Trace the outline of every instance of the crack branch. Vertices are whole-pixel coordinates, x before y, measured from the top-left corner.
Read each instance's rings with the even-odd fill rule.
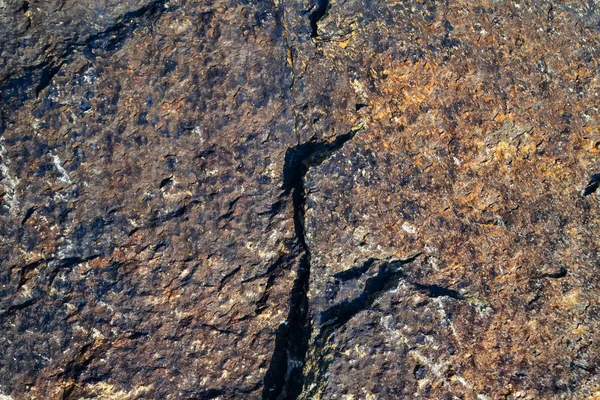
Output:
[[[383,294],[396,288],[400,281],[404,279],[402,267],[417,260],[423,253],[418,253],[410,258],[383,262],[377,259],[371,258],[360,266],[354,267],[334,275],[339,283],[358,279],[378,265],[377,273],[366,279],[362,292],[352,300],[345,300],[333,305],[320,313],[320,329],[312,344],[310,353],[311,367],[307,374],[306,378],[312,385],[303,385],[309,391],[302,393],[303,398],[309,398],[325,386],[328,369],[333,359],[332,355],[335,350],[332,340],[336,331],[342,327],[356,315],[361,312],[369,309]],[[431,298],[448,297],[463,301],[468,301],[468,299],[455,290],[433,284],[423,284],[404,280],[416,290],[424,293]]]

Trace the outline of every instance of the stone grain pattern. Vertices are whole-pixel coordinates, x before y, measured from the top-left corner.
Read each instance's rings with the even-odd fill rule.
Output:
[[[0,1],[0,398],[17,399],[600,399],[600,280],[599,113],[600,6],[590,1],[490,1],[278,0]]]

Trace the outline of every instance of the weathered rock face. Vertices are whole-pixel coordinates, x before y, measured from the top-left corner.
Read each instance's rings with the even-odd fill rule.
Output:
[[[526,398],[592,399],[599,397],[600,277],[599,126],[600,12],[594,2],[533,2],[239,1],[65,1],[0,1],[0,229],[0,398],[25,399],[206,399],[261,398],[265,399]]]

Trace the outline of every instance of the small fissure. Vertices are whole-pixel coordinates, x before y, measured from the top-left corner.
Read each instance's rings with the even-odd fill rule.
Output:
[[[77,390],[79,387],[78,383],[82,375],[97,358],[106,351],[106,343],[97,341],[93,341],[83,345],[76,353],[71,361],[67,363],[67,364],[62,372],[58,374],[58,378],[69,383],[62,395],[62,400],[67,400],[76,398],[80,398]]]
[[[590,195],[596,192],[597,190],[600,186],[600,174],[595,174],[591,177],[590,181],[584,190],[583,195],[586,196]]]
[[[359,278],[361,276],[370,269],[373,264],[378,260],[374,258],[370,258],[360,266],[353,267],[349,269],[345,270],[334,275],[334,278],[341,283],[351,280]]]
[[[441,286],[433,284],[429,285],[410,282],[413,287],[417,290],[422,292],[428,295],[428,297],[434,298],[439,297],[448,297],[453,298],[459,300],[466,300],[466,298],[457,291]]]
[[[173,175],[169,176],[169,177],[162,179],[159,185],[159,189],[163,189],[164,187],[173,183],[174,179]]]
[[[306,201],[305,178],[310,168],[318,166],[339,150],[359,132],[364,130],[364,123],[353,128],[349,133],[338,136],[330,142],[320,141],[311,141],[289,148],[285,155],[283,173],[283,196],[291,199],[293,207],[294,230],[298,248],[300,255],[297,262],[297,275],[292,288],[288,316],[285,322],[280,325],[276,334],[275,347],[269,368],[265,376],[262,396],[264,400],[287,399],[297,399],[302,390],[304,379],[303,371],[312,327],[308,315],[308,294],[311,263],[311,253],[306,241],[306,235],[304,222]]]
[[[25,224],[34,213],[37,209],[37,207],[32,207],[28,208],[22,220],[21,221],[21,226],[24,226]]]
[[[201,391],[199,395],[201,400],[209,400],[216,399],[224,395],[225,392],[221,390],[217,389],[206,389]]]
[[[151,228],[155,228],[171,220],[182,217],[196,205],[200,202],[196,200],[193,200],[181,206],[174,210],[162,215],[155,214],[148,220],[147,226]]]
[[[237,266],[230,272],[223,276],[219,282],[218,287],[218,291],[221,291],[223,288],[233,277],[235,275],[241,270],[241,266]]]
[[[568,272],[566,268],[562,267],[561,267],[556,270],[556,271],[545,273],[540,276],[542,278],[549,278],[558,279],[566,277]]]
[[[42,69],[38,84],[35,89],[35,97],[38,97],[41,92],[50,85],[52,80],[60,70],[63,64],[54,65],[51,61],[47,66]]]
[[[137,29],[140,27],[148,25],[156,21],[164,9],[167,9],[168,0],[156,0],[136,10],[125,13],[116,24],[109,27],[105,30],[92,35],[82,42],[77,42],[72,45],[76,47],[87,47],[90,49],[101,49],[108,52],[112,52],[119,49],[127,38]]]
[[[310,14],[309,17],[311,29],[311,37],[318,37],[318,23],[326,14],[330,6],[329,0],[317,0],[316,4],[313,6],[313,10]]]
[[[21,268],[19,276],[19,280],[17,284],[16,293],[24,286],[25,286],[30,279],[34,274],[33,274],[36,269],[43,264],[47,260],[41,259],[34,262],[30,263],[26,265]]]
[[[62,270],[67,269],[71,269],[76,266],[93,260],[98,258],[102,255],[97,254],[93,254],[86,257],[69,257],[55,260],[49,263],[52,267],[48,274],[48,279],[47,286],[50,287],[54,282],[58,273]]]
[[[21,12],[24,14],[28,12],[30,8],[30,2],[28,1],[24,1],[21,7],[16,11]]]

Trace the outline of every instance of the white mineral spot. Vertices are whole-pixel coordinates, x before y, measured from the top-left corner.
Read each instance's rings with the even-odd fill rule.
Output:
[[[90,84],[94,83],[97,79],[95,76],[95,72],[92,67],[84,73],[83,78],[86,84]]]
[[[462,377],[460,376],[455,376],[455,380],[462,384],[465,387],[471,389],[473,386]]]
[[[12,400],[14,399],[10,396],[2,394],[0,394],[0,400]]]
[[[356,80],[351,81],[350,84],[354,90],[357,95],[362,99],[367,99],[367,95],[365,90],[364,87],[361,82],[355,79]]]
[[[387,315],[380,318],[380,323],[390,334],[390,335],[393,339],[397,339],[401,337],[401,335],[392,325],[393,321],[393,317],[391,315]]]
[[[451,330],[453,335],[460,344],[460,341],[453,323],[447,316],[447,314],[445,310],[443,301],[441,297],[439,297],[436,299],[438,303],[438,311],[440,315],[441,319],[445,320],[448,324]]]
[[[202,127],[200,126],[195,126],[192,131],[195,134],[200,137],[200,144],[203,144],[205,141],[204,133]]]
[[[402,224],[402,229],[406,232],[410,234],[415,234],[417,230],[416,229],[415,227],[410,224],[405,222],[405,223]]]
[[[19,183],[19,179],[12,176],[8,167],[10,162],[6,156],[6,150],[4,146],[0,144],[0,155],[2,163],[0,165],[0,171],[2,174],[2,178],[1,183],[3,188],[7,195],[8,200],[7,201],[11,213],[15,212],[18,205],[18,201],[17,197],[16,188]]]
[[[53,154],[52,155],[53,161],[55,166],[60,174],[59,180],[65,183],[71,183],[71,181],[66,170],[64,168],[60,159],[57,155]]]

